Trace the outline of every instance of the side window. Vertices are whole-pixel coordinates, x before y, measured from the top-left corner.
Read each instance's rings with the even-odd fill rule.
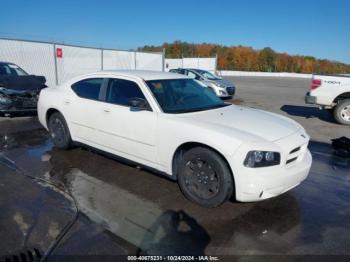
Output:
[[[110,103],[121,105],[128,106],[128,102],[130,98],[141,98],[146,100],[145,96],[144,95],[137,84],[135,82],[127,80],[119,79],[110,79],[108,84],[107,91],[106,101]]]
[[[11,75],[11,72],[8,66],[3,64],[4,65],[0,65],[0,75]]]
[[[195,73],[194,73],[190,71],[187,71],[187,75],[191,78],[199,80],[198,74],[197,76]]]
[[[103,80],[103,78],[90,78],[92,79],[88,79],[82,80],[72,85],[73,90],[78,96],[83,98],[95,100],[99,100],[99,96]]]

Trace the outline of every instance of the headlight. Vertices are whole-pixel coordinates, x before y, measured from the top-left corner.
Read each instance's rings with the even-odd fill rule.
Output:
[[[213,85],[219,88],[225,88],[225,86],[221,84],[217,83],[214,83]]]
[[[0,94],[0,103],[3,104],[7,105],[12,103],[11,100],[5,97]]]
[[[227,95],[227,93],[225,91],[219,90],[219,94],[222,95]]]
[[[266,151],[249,151],[246,157],[244,162],[244,166],[253,168],[260,167],[265,167],[269,166],[278,165],[280,164],[280,153],[276,152]]]

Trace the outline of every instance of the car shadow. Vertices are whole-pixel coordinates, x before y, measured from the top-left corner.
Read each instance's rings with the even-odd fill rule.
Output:
[[[158,254],[194,255],[205,255],[205,250],[211,239],[205,228],[198,223],[196,219],[192,217],[182,210],[178,211],[171,210],[167,210],[155,221],[151,227],[147,229],[146,233],[143,238],[141,246],[144,248],[138,250],[137,255]]]
[[[320,110],[319,108],[315,107],[302,106],[292,105],[284,105],[279,109],[282,111],[288,114],[289,115],[303,117],[307,119],[312,118],[317,118],[326,122],[335,123],[334,119],[330,112],[326,110]]]
[[[349,170],[350,168],[350,158],[342,157],[336,155],[335,151],[333,148],[331,144],[315,141],[310,141],[310,142],[308,147],[311,152],[313,156],[314,164],[317,163],[321,163],[333,169],[338,169]]]

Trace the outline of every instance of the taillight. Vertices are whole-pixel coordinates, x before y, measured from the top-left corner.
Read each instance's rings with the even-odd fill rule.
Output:
[[[310,90],[314,90],[321,86],[322,84],[322,80],[318,79],[312,79],[312,80],[310,84]]]

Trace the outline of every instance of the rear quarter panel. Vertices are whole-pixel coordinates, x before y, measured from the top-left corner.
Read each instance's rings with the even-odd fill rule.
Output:
[[[322,80],[322,84],[319,88],[310,91],[310,95],[316,97],[317,99],[317,104],[322,105],[330,106],[334,103],[335,98],[344,93],[349,92],[350,92],[350,77],[325,76],[321,75],[315,75],[314,74],[313,79],[318,79]]]
[[[39,121],[46,129],[48,128],[46,118],[47,113],[50,108],[55,109],[59,111],[65,116],[66,114],[63,109],[62,105],[63,101],[63,93],[60,87],[52,87],[50,88],[46,88],[42,90],[39,97],[38,106],[38,115]]]

